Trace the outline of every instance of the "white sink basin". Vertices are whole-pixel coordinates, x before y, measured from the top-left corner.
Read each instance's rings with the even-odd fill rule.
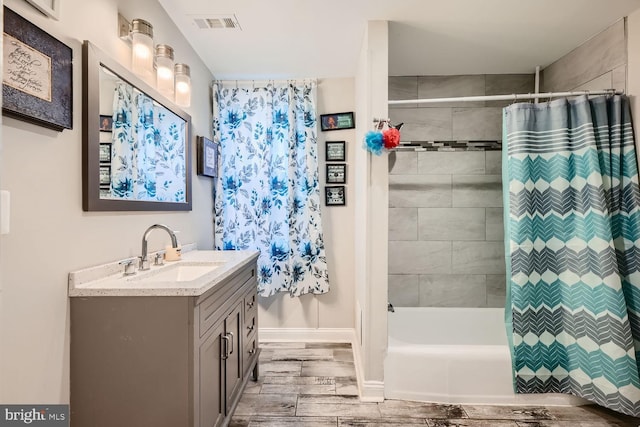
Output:
[[[170,265],[137,277],[133,277],[129,280],[144,282],[186,282],[195,280],[216,269],[225,264],[223,263],[177,263],[179,264]]]

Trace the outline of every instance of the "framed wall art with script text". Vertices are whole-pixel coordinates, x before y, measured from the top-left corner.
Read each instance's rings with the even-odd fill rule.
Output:
[[[4,115],[22,120],[55,130],[72,129],[72,97],[73,93],[72,70],[72,49],[8,8],[4,6],[3,50],[2,95],[2,110]]]

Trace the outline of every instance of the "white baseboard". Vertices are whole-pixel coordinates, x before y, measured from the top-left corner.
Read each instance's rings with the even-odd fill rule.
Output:
[[[354,333],[353,329],[347,328],[259,328],[259,340],[262,342],[328,342],[351,343],[353,347]]]
[[[385,398],[384,395],[384,381],[363,381],[362,385],[359,389],[360,393],[360,400],[364,402],[383,402]]]
[[[360,399],[365,402],[380,402],[384,401],[384,382],[380,381],[364,381],[363,375],[361,349],[354,329],[344,328],[259,328],[259,338],[261,342],[338,342],[350,343],[352,347],[354,356],[354,362]]]

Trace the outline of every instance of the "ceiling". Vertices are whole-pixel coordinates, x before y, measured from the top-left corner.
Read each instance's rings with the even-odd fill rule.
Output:
[[[264,79],[354,77],[367,20],[389,20],[390,75],[435,75],[501,73],[532,73],[537,65],[546,66],[640,6],[640,0],[321,0],[158,0],[217,79]],[[198,29],[193,17],[214,16],[235,13],[242,30],[218,29]]]

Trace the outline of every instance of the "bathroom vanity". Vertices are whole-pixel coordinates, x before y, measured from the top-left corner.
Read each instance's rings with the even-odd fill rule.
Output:
[[[191,427],[211,427],[228,424],[247,380],[258,378],[258,354],[256,272],[257,252],[241,251],[191,251],[183,254],[181,261],[153,267],[148,271],[129,276],[123,276],[123,266],[115,263],[71,273],[69,277],[69,291],[71,310],[71,378],[70,417],[72,426]]]

